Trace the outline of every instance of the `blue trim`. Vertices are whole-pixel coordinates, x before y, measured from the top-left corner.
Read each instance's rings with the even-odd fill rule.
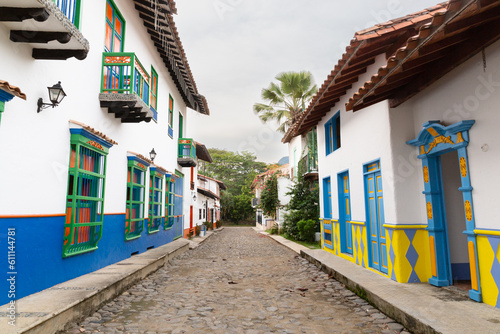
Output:
[[[480,292],[473,290],[469,290],[469,297],[473,300],[477,302],[482,302],[482,294]]]
[[[163,169],[159,169],[157,166],[153,166],[150,168],[150,172],[154,172],[158,173],[162,175],[167,175]],[[170,175],[169,173],[168,175]]]
[[[170,126],[169,124],[168,130],[168,134],[172,139],[173,137],[173,130]]]
[[[339,217],[338,221],[339,223],[341,253],[353,254],[353,244],[352,225],[347,222],[351,220],[350,207],[350,183],[348,170],[337,174],[337,182],[339,210]],[[345,193],[344,184],[344,178],[346,175],[349,183],[349,190],[347,194]],[[346,208],[346,199],[348,199],[349,204],[349,208]],[[349,214],[345,211],[348,210]]]
[[[328,220],[332,218],[332,206],[331,199],[329,193],[329,191],[331,195],[331,177],[328,176],[323,179],[323,207],[324,215],[325,219],[329,219]]]
[[[461,185],[459,189],[463,196],[463,204],[466,211],[466,227],[467,243],[473,242],[476,259],[476,267],[478,287],[478,291],[471,290],[469,294],[472,300],[481,301],[481,291],[478,262],[478,256],[476,238],[474,231],[475,223],[472,196],[473,187],[471,185],[469,163],[467,155],[467,148],[469,141],[469,130],[475,122],[474,120],[465,120],[449,126],[440,125],[438,121],[431,121],[424,123],[423,128],[415,139],[406,143],[421,148],[419,157],[422,161],[422,167],[427,169],[428,177],[424,179],[425,190],[424,192],[428,209],[428,226],[429,236],[434,237],[436,250],[436,264],[437,276],[430,278],[428,283],[439,286],[453,285],[454,271],[459,271],[458,276],[462,276],[464,269],[457,269],[457,265],[451,264],[449,249],[449,238],[447,230],[446,212],[444,200],[441,159],[441,155],[448,152],[457,151],[461,173]]]
[[[14,95],[11,94],[1,89],[0,90],[0,101],[3,102],[8,102],[12,100],[14,96]]]
[[[438,134],[446,137],[457,134],[457,133],[469,130],[475,122],[474,120],[466,120],[454,124],[449,126],[440,125],[439,121],[430,121],[423,124],[423,128],[418,135],[417,138],[406,142],[411,145],[418,147],[419,146],[425,145],[432,141],[433,137],[428,130],[429,128],[433,128]],[[468,135],[467,138],[465,136],[464,139],[468,143]]]
[[[130,161],[136,161],[140,163],[141,163],[147,167],[151,166],[149,165],[151,164],[146,161],[142,159],[137,156],[127,156],[127,160]]]
[[[113,144],[109,142],[98,136],[97,136],[83,128],[71,128],[70,131],[71,134],[76,134],[81,135],[87,138],[95,141],[107,148],[109,148],[113,146]]]
[[[0,218],[0,225],[6,228],[0,232],[0,245],[7,245],[7,227],[16,229],[16,269],[19,274],[16,279],[16,300],[82,275],[95,271],[128,258],[135,252],[142,253],[151,247],[156,248],[171,242],[183,233],[182,221],[176,224],[173,229],[153,234],[148,234],[145,228],[140,238],[125,242],[125,214],[105,214],[104,219],[105,229],[98,248],[94,251],[62,259],[61,248],[64,232],[65,216]],[[9,303],[7,293],[1,293],[0,298],[0,306]],[[0,256],[0,268],[8,268],[7,256]],[[2,278],[0,282],[0,291],[8,291],[8,282]]]
[[[331,117],[325,124],[325,133],[326,151],[326,155],[328,155],[333,152],[340,148],[340,143],[337,142],[337,138],[339,135],[337,132],[337,128],[336,126],[337,118],[340,122],[340,110]],[[331,144],[333,144],[333,148],[332,146]]]
[[[153,114],[153,118],[152,116],[153,121],[157,122],[158,118],[158,114],[156,110],[151,106],[150,105],[150,110],[151,110]]]

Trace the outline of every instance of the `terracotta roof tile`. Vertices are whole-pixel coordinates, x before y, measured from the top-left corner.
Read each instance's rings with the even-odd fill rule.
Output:
[[[136,156],[142,160],[150,164],[150,165],[153,164],[153,161],[140,154],[130,151],[128,151],[126,152]]]
[[[69,122],[74,124],[80,126],[86,130],[99,137],[111,144],[116,145],[118,145],[118,143],[105,135],[104,133],[100,132],[89,126],[83,123],[77,121],[71,120],[69,120]]]
[[[459,0],[450,0],[452,1],[429,8],[433,9],[431,22],[421,26],[419,30],[418,35],[410,37],[406,42],[406,44],[397,50],[395,58],[389,58],[386,65],[379,68],[378,73],[371,77],[371,88],[367,91],[364,89],[360,89],[351,97],[346,105],[346,110],[351,110],[357,105],[362,106],[364,97],[376,95],[373,90],[384,85],[388,77],[394,73],[400,73],[401,66],[407,60],[407,56],[402,57],[403,54],[418,55],[418,49],[423,45],[428,42],[428,38],[434,39],[439,37],[434,33],[453,20],[452,18],[445,21],[446,13],[454,13],[457,15],[465,17],[472,16],[478,13],[475,6],[475,1],[471,1],[466,4]],[[426,14],[414,19],[415,21],[430,14]],[[462,7],[463,4],[465,9],[457,13]],[[389,68],[396,68],[391,72]],[[446,4],[446,9],[441,6]],[[367,83],[363,86],[367,88]]]
[[[338,62],[334,69],[325,81],[311,101],[308,107],[300,116],[298,120],[289,128],[282,141],[286,143],[299,134],[298,132],[308,130],[306,129],[300,129],[303,123],[315,109],[314,108],[321,103],[321,99],[331,86],[335,86],[335,82],[336,78],[341,76],[341,72],[345,66],[349,66],[351,61],[368,41],[387,37],[380,35],[386,35],[392,32],[399,32],[402,34],[407,31],[408,27],[413,26],[418,29],[423,25],[430,22],[435,14],[446,12],[448,5],[455,0],[449,2],[443,2],[429,8],[398,18],[393,19],[384,23],[378,24],[372,27],[356,32],[350,43],[346,48],[346,52]],[[381,81],[379,77],[385,75],[388,71],[387,67],[383,67],[379,72],[377,77],[370,80],[374,83]]]
[[[0,89],[1,89],[9,93],[22,99],[26,100],[26,94],[21,91],[20,88],[9,84],[7,81],[0,80]]]

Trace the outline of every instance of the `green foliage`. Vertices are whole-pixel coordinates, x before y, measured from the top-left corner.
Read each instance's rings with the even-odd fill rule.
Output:
[[[213,229],[213,223],[208,221],[204,221],[206,222],[203,222],[203,224],[206,228],[206,230],[210,230]]]
[[[304,179],[301,171],[299,171],[297,181],[288,193],[292,197],[286,208],[288,212],[284,218],[284,227],[283,232],[289,237],[298,240],[305,240],[307,233],[305,234],[299,229],[298,224],[301,221],[307,221],[311,220],[315,222],[314,227],[314,232],[319,231],[319,213],[318,209],[319,197],[319,188],[316,182],[312,183]]]
[[[274,224],[268,232],[273,235],[279,234],[279,226],[278,224]]]
[[[234,223],[254,217],[255,211],[251,205],[251,201],[254,195],[250,189],[252,183],[256,175],[264,172],[266,168],[266,164],[262,162],[256,161],[256,156],[248,152],[237,153],[220,149],[212,148],[208,150],[214,163],[207,163],[200,160],[199,173],[216,179],[222,181],[226,185],[227,190],[221,192],[221,219],[225,221],[229,221]]]
[[[279,83],[272,82],[268,88],[262,90],[261,95],[262,99],[268,104],[260,103],[254,104],[254,110],[263,122],[267,122],[275,119],[280,125],[277,131],[285,133],[285,129],[291,125],[309,103],[314,95],[317,91],[317,86],[313,84],[313,78],[311,73],[306,70],[301,72],[287,72],[279,73],[275,78]]]
[[[313,242],[315,238],[315,233],[317,230],[317,225],[319,225],[317,221],[315,220],[310,219],[308,220],[301,220],[297,223],[297,227],[299,234],[299,240],[307,241],[309,242]]]
[[[201,229],[200,225],[196,225],[194,229],[195,229],[195,236],[199,236],[201,231]]]
[[[278,191],[278,186],[277,175],[273,174],[265,181],[264,188],[261,193],[260,200],[260,207],[263,211],[264,215],[271,217],[275,220],[277,208],[279,204]]]
[[[263,173],[266,169],[266,164],[262,162],[256,161],[256,157],[253,153],[245,152],[238,153],[220,149],[210,148],[208,150],[214,163],[208,163],[200,160],[199,173],[216,179],[222,181],[227,186],[227,192],[231,193],[234,196],[241,195],[243,186],[250,188],[251,183],[257,174]]]

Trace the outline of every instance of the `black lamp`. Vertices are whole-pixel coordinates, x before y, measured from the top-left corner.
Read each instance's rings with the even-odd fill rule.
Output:
[[[154,147],[149,153],[149,154],[151,161],[155,162],[154,161],[154,160],[156,157],[157,153],[155,152]]]
[[[50,103],[44,103],[42,98],[39,98],[37,104],[38,108],[37,110],[38,114],[42,109],[45,109],[51,106],[54,108],[56,106],[66,97],[66,94],[63,89],[61,85],[61,84],[60,80],[59,82],[51,87],[48,87]]]

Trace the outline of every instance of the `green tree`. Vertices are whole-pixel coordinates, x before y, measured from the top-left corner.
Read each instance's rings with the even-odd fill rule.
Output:
[[[265,182],[260,198],[260,206],[262,209],[264,214],[271,217],[275,220],[277,208],[279,204],[278,189],[278,185],[277,176],[273,173]]]
[[[262,162],[257,161],[255,155],[249,152],[243,152],[239,153],[228,151],[221,149],[211,148],[208,150],[214,163],[208,163],[200,160],[199,173],[214,178],[223,182],[227,186],[227,191],[235,196],[242,194],[242,186],[247,185],[249,187],[256,175],[266,171],[266,164]]]
[[[262,99],[268,104],[260,103],[254,104],[253,109],[264,123],[272,120],[276,120],[280,124],[277,131],[285,133],[288,126],[289,128],[309,103],[317,91],[317,86],[312,82],[314,81],[311,73],[306,70],[301,72],[283,72],[278,74],[275,78],[279,83],[272,82],[269,87],[262,90],[261,95]]]
[[[216,179],[222,181],[226,185],[227,190],[221,192],[221,219],[236,223],[251,218],[255,214],[255,210],[251,207],[251,199],[254,197],[250,187],[256,175],[264,172],[266,168],[266,164],[262,162],[256,161],[256,156],[248,152],[237,153],[220,149],[210,148],[209,152],[212,158],[213,163],[200,162],[199,173]]]
[[[291,196],[290,201],[286,208],[289,213],[285,215],[284,222],[284,233],[293,238],[299,240],[307,238],[305,232],[304,228],[310,228],[310,220],[314,221],[316,225],[315,231],[319,228],[319,213],[318,209],[319,197],[319,188],[317,182],[312,183],[304,179],[303,172],[299,170],[298,175],[297,182],[292,186],[287,194]],[[308,221],[307,226],[300,226],[299,222]]]

